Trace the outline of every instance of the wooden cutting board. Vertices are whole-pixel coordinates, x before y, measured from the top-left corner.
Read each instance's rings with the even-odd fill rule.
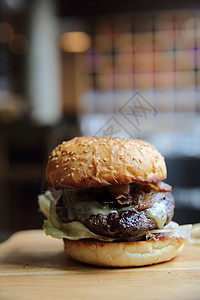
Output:
[[[122,300],[137,299],[200,299],[200,247],[193,245],[186,244],[184,249],[176,258],[169,262],[147,267],[129,268],[104,268],[94,267],[78,263],[72,260],[63,253],[63,246],[62,241],[45,236],[45,233],[41,230],[36,230],[32,231],[24,231],[16,233],[8,240],[0,245],[0,299],[89,299],[97,300],[100,299],[118,299]]]

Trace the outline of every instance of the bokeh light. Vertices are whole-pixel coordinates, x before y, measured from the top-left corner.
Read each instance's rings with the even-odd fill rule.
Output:
[[[27,39],[24,35],[16,34],[18,35],[14,35],[9,41],[9,47],[12,52],[17,55],[22,55],[26,53],[29,47],[29,43]]]
[[[84,52],[88,50],[90,48],[91,44],[91,39],[89,35],[87,33],[83,32],[67,32],[62,35],[60,39],[60,46],[63,51],[68,52]]]
[[[200,37],[200,18],[196,17],[191,17],[193,18],[189,18],[185,23],[182,29],[182,34],[183,38],[192,39],[199,39]]]

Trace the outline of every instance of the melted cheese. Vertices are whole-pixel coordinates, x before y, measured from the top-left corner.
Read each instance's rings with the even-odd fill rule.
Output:
[[[67,206],[68,216],[70,220],[79,220],[84,223],[91,215],[96,215],[101,214],[106,216],[110,213],[116,211],[104,206],[103,206],[99,203],[96,201],[88,202],[90,201],[81,201],[79,202],[71,203]]]
[[[124,211],[133,211],[132,207],[130,206],[124,206],[120,208],[116,209],[112,209],[106,206],[101,205],[99,202],[95,201],[90,202],[88,201],[79,201],[81,202],[72,203],[67,207],[69,219],[72,220],[77,219],[84,223],[91,215],[96,215],[101,214],[105,216],[107,216],[111,213],[118,213]],[[139,213],[143,213],[145,214],[147,218],[151,218],[155,220],[159,229],[163,227],[165,223],[167,218],[167,214],[165,204],[161,202],[155,202],[151,208],[144,210]]]
[[[151,208],[144,210],[146,217],[154,219],[156,221],[158,228],[162,228],[164,225],[167,219],[167,213],[165,204],[162,202],[156,202]]]

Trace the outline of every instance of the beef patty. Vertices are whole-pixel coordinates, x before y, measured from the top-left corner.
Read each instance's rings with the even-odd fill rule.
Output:
[[[132,208],[126,210],[127,203],[125,207],[119,204],[110,194],[106,189],[103,188],[99,190],[93,190],[81,191],[73,195],[73,202],[66,204],[62,195],[57,204],[56,209],[58,217],[65,223],[73,221],[78,221],[84,224],[92,232],[105,236],[114,238],[125,239],[142,235],[145,231],[159,228],[158,227],[156,221],[152,218],[146,216],[143,211],[151,207],[155,202],[162,202],[165,206],[167,217],[164,225],[167,225],[172,219],[174,211],[174,199],[171,193],[165,192],[155,192],[150,189],[144,193],[140,192],[136,197],[132,194],[133,201],[129,204]],[[101,213],[89,215],[86,219],[83,219],[81,215],[77,214],[75,217],[69,213],[69,205],[73,206],[76,201],[89,201],[92,206],[92,201],[98,202],[102,207],[106,207],[115,211],[105,215]],[[120,210],[124,207],[123,211]]]

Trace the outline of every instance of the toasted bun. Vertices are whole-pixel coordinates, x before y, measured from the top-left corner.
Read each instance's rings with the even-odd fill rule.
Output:
[[[65,252],[72,258],[78,261],[83,262],[89,264],[100,266],[115,267],[128,267],[150,265],[171,260],[173,258],[182,250],[185,240],[180,238],[165,238],[161,240],[142,241],[134,242],[124,242],[114,243],[94,241],[83,240],[73,241],[64,239]]]
[[[93,187],[117,184],[125,184],[133,182],[156,182],[166,178],[166,167],[164,159],[160,153],[150,144],[142,140],[96,137],[78,137],[57,146],[50,155],[46,170],[46,179],[48,184],[56,188],[63,188],[68,186],[77,187]]]

